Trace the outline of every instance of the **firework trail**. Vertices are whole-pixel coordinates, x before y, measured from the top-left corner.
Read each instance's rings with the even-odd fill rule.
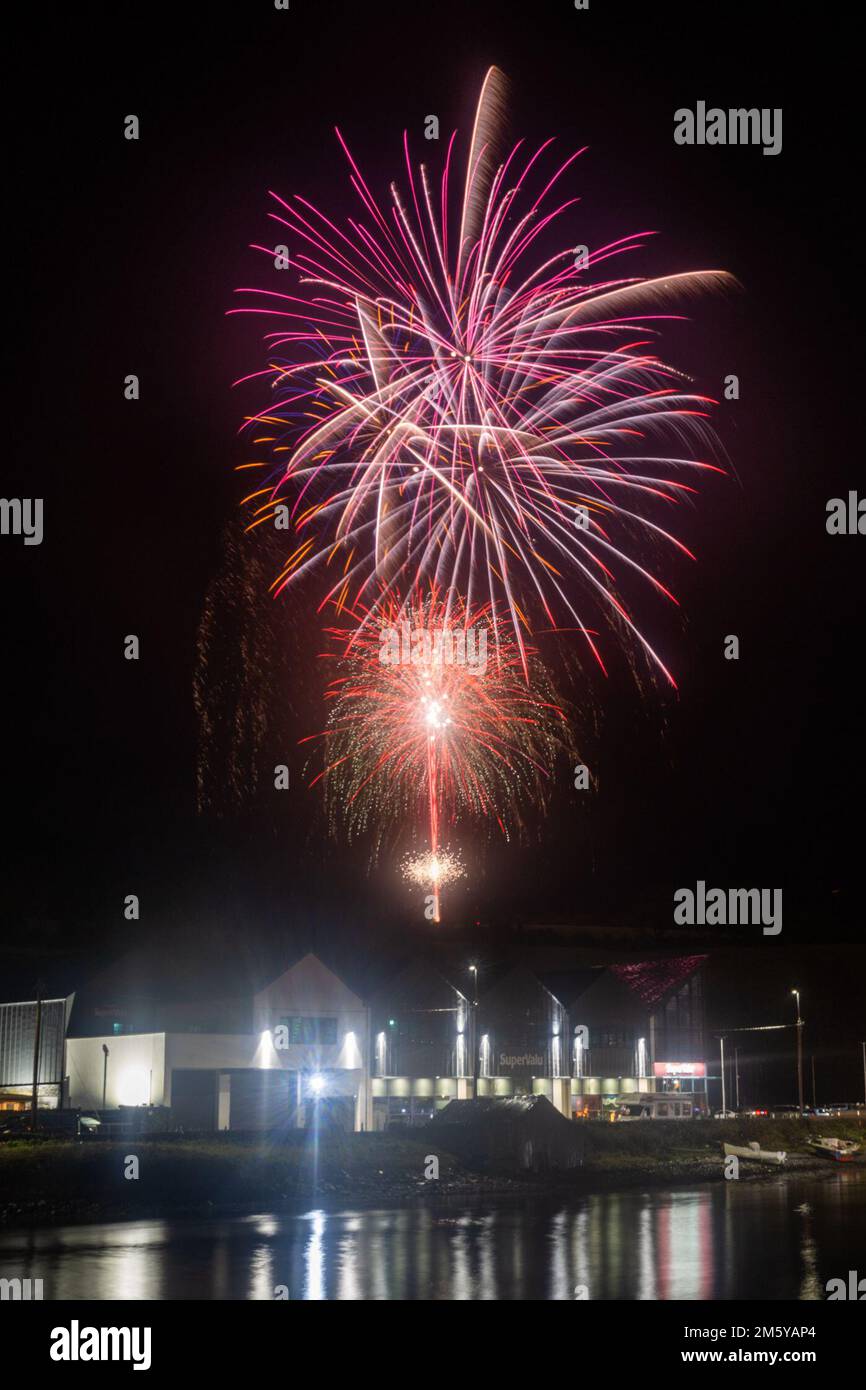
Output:
[[[273,587],[277,593],[316,570],[326,572],[322,605],[364,607],[369,622],[425,584],[470,608],[486,602],[499,629],[509,628],[526,668],[526,642],[537,613],[546,626],[576,628],[603,670],[599,639],[589,620],[600,612],[617,634],[629,634],[673,685],[673,678],[627,608],[620,586],[633,574],[672,603],[677,599],[635,556],[635,537],[691,554],[657,516],[694,494],[692,479],[713,468],[707,398],[689,390],[687,379],[659,359],[652,346],[670,302],[734,281],[721,271],[697,271],[656,278],[610,278],[609,261],[641,248],[644,232],[590,249],[574,247],[574,198],[556,192],[582,151],[552,162],[552,139],[530,152],[521,141],[499,155],[506,82],[492,67],[482,87],[463,179],[458,178],[453,134],[439,177],[412,165],[404,133],[405,188],[391,184],[389,204],[379,204],[338,131],[361,210],[341,225],[298,194],[288,202],[274,195],[278,242],[288,237],[301,280],[296,293],[241,290],[256,297],[239,311],[272,318],[268,367],[252,376],[271,380],[272,403],[245,423],[252,441],[269,455],[242,465],[263,475],[246,500],[256,528],[285,506],[291,518],[294,544]]]
[[[325,764],[309,785],[324,783],[332,830],[344,825],[349,838],[373,830],[377,855],[387,827],[426,823],[431,861],[445,859],[442,834],[463,819],[495,824],[507,838],[522,828],[522,803],[544,804],[558,754],[571,750],[570,729],[533,647],[518,644],[505,628],[495,643],[496,613],[489,604],[471,609],[460,600],[431,590],[413,596],[407,605],[394,600],[378,607],[377,627],[368,622],[368,612],[346,614],[347,626],[328,629],[333,646],[323,659],[337,665],[325,695],[332,705],[326,730],[303,741],[317,744]]]
[[[282,760],[298,708],[292,696],[292,673],[298,669],[302,637],[298,623],[287,624],[285,611],[269,599],[268,587],[278,555],[276,537],[243,535],[233,523],[224,531],[220,567],[208,586],[199,621],[193,678],[193,699],[197,720],[196,800],[198,811],[221,817],[251,810],[258,800],[265,770]]]

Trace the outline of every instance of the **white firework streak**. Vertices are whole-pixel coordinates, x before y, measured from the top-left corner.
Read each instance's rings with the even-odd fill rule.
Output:
[[[668,681],[674,679],[618,593],[619,573],[633,573],[674,604],[673,595],[630,550],[634,536],[692,554],[657,518],[658,510],[690,498],[696,489],[682,475],[724,471],[704,456],[715,448],[707,420],[711,399],[690,390],[688,379],[658,358],[650,347],[671,302],[737,283],[723,271],[703,270],[653,278],[588,280],[588,273],[612,257],[638,251],[647,232],[623,238],[588,253],[580,267],[568,248],[522,270],[543,234],[553,234],[576,198],[543,212],[548,193],[581,152],[565,159],[523,215],[516,215],[527,180],[551,141],[524,160],[520,141],[504,159],[494,158],[505,80],[492,68],[479,101],[459,218],[459,245],[448,247],[448,186],[454,137],[449,145],[437,204],[424,166],[417,181],[406,151],[409,199],[392,186],[390,217],[377,204],[339,133],[368,222],[350,218],[346,232],[299,196],[270,215],[304,247],[295,257],[306,296],[255,290],[277,304],[245,310],[294,321],[265,338],[272,352],[299,353],[299,359],[269,365],[273,402],[246,425],[275,427],[272,461],[280,471],[247,498],[257,527],[288,502],[297,543],[273,586],[276,593],[319,568],[331,572],[320,606],[364,603],[368,615],[428,582],[465,599],[489,601],[501,609],[521,645],[539,608],[551,627],[575,624],[603,668],[600,650],[581,609],[586,598],[621,630],[624,624]]]

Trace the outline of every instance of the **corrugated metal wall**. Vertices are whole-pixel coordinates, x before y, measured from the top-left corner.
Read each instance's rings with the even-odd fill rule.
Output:
[[[0,1086],[32,1086],[36,1016],[36,1001],[25,1003],[0,1004]],[[39,1084],[60,1084],[63,1079],[63,1058],[67,1013],[67,999],[43,1000],[40,1046]]]

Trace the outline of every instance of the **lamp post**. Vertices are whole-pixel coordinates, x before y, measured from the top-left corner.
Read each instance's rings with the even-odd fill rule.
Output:
[[[477,1099],[478,1081],[478,1042],[477,1015],[478,999],[477,994],[478,968],[476,964],[470,964],[469,970],[473,977],[473,992],[471,1038],[472,1056],[473,1099]]]
[[[798,1097],[799,1114],[802,1119],[804,1106],[803,1095],[803,1073],[802,1040],[803,1021],[800,1014],[800,991],[793,988],[791,992],[796,1001],[797,1055]]]
[[[102,1043],[102,1049],[104,1056],[103,1083],[102,1096],[102,1109],[105,1110],[106,1106],[107,1082],[107,1074],[109,1054],[109,1049],[106,1043]]]
[[[37,995],[36,1004],[34,1036],[33,1077],[33,1084],[31,1102],[31,1128],[35,1132],[38,1122],[38,1095],[40,1051],[42,1024],[42,985],[39,981],[36,991]]]
[[[721,1113],[723,1120],[726,1115],[726,1096],[725,1073],[725,1039],[721,1036],[720,1042],[721,1078]]]

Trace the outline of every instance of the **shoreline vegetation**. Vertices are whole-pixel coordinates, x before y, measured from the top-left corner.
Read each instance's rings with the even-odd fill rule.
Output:
[[[858,1119],[791,1119],[648,1121],[620,1124],[585,1122],[585,1151],[580,1167],[532,1173],[507,1163],[472,1166],[439,1149],[437,1140],[423,1131],[364,1134],[300,1131],[277,1135],[208,1134],[83,1141],[24,1139],[0,1143],[0,1230],[21,1226],[130,1219],[234,1215],[266,1210],[290,1212],[311,1199],[322,1205],[395,1205],[472,1197],[581,1197],[608,1191],[724,1180],[723,1142],[745,1145],[756,1140],[763,1149],[786,1151],[789,1160],[782,1169],[742,1160],[739,1181],[776,1180],[782,1174],[828,1177],[843,1166],[806,1148],[806,1138],[832,1135],[861,1142],[865,1150],[846,1171],[866,1170],[866,1125]],[[428,1177],[431,1156],[438,1160],[438,1178]]]

